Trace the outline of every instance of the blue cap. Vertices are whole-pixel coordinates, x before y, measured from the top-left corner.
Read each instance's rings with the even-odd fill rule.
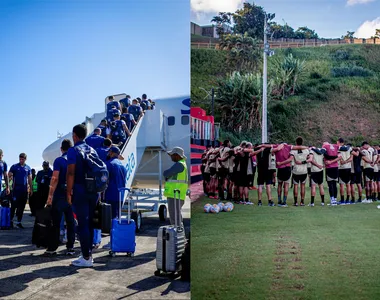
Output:
[[[120,154],[120,149],[118,147],[114,146],[113,145],[110,149],[110,151],[114,152],[112,153]]]

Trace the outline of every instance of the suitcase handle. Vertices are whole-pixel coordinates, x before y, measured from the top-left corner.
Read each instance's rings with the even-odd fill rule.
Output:
[[[180,199],[180,190],[178,189],[174,189],[173,194],[174,192],[174,214],[175,222],[175,226],[179,228],[180,226],[181,225],[177,223],[178,219],[180,218],[177,214],[177,202],[176,200],[182,201]],[[176,194],[178,194],[178,199],[176,198]]]
[[[121,224],[121,210],[122,206],[124,206],[126,194],[128,196],[130,192],[130,189],[128,188],[120,188],[118,189],[119,191],[119,224]],[[130,222],[130,200],[128,197],[128,225]],[[125,194],[123,200],[121,200],[121,193],[125,191],[129,192]],[[123,204],[120,203],[123,202]]]

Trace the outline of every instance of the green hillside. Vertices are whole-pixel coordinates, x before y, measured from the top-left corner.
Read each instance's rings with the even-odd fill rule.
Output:
[[[335,140],[339,137],[344,137],[354,143],[361,141],[365,138],[371,142],[380,142],[380,45],[339,45],[322,47],[276,50],[276,55],[268,58],[269,70],[268,81],[275,76],[272,66],[275,59],[280,60],[290,54],[295,58],[301,61],[305,61],[303,74],[298,81],[299,88],[295,93],[281,100],[273,96],[268,104],[269,118],[270,142],[293,141],[299,135],[303,136],[307,144],[319,144],[325,141]],[[204,107],[210,114],[210,101],[205,91],[217,86],[218,79],[226,78],[234,69],[226,62],[228,51],[204,49],[192,49],[191,56],[191,89],[192,105]],[[224,132],[222,138],[227,137],[237,140],[247,138],[253,141],[260,141],[260,129],[238,133],[234,132]],[[216,119],[220,118],[220,110],[216,102]]]

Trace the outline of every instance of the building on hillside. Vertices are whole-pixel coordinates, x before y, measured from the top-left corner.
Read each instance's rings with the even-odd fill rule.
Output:
[[[195,23],[191,22],[191,34],[214,38],[219,38],[219,36],[217,32],[217,25],[207,25],[201,26]],[[230,26],[226,25],[222,25],[224,29],[224,31],[228,33],[232,33],[232,30]]]
[[[197,24],[196,24],[192,22],[191,23],[191,34],[196,35],[200,35],[201,37],[202,33],[202,27]]]

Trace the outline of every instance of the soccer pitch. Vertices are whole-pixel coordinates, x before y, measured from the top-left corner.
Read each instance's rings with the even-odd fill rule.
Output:
[[[380,210],[376,208],[377,203],[339,206],[321,206],[318,191],[315,202],[316,207],[293,207],[293,190],[290,188],[287,202],[290,207],[268,207],[266,194],[263,195],[263,207],[257,207],[257,191],[250,191],[250,198],[256,205],[235,205],[233,212],[222,212],[218,214],[204,213],[203,206],[207,203],[213,204],[218,202],[204,197],[192,204],[191,227],[191,287],[192,299],[380,299],[379,267],[380,229]],[[310,202],[310,188],[306,187],[305,205]],[[277,189],[272,189],[273,200],[277,203]],[[325,189],[325,204],[330,202],[327,190]]]

